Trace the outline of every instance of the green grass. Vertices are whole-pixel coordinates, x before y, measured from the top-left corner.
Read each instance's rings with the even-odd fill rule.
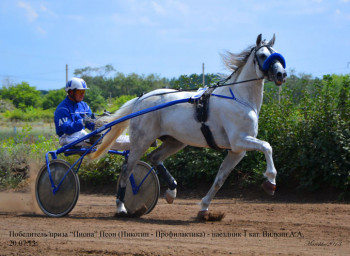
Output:
[[[0,141],[11,137],[17,137],[21,135],[25,134],[30,137],[32,137],[33,142],[34,141],[41,136],[43,136],[47,138],[51,136],[55,136],[55,128],[53,123],[35,122],[32,123],[28,122],[10,122],[6,123],[2,122],[1,124],[0,122]]]

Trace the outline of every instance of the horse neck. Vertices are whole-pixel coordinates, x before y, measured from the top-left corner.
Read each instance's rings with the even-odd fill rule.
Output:
[[[264,79],[259,79],[259,80],[242,83],[231,85],[230,86],[236,98],[248,104],[252,108],[253,108],[256,113],[259,113],[260,111],[263,99]],[[242,68],[241,72],[235,75],[227,82],[228,84],[258,78],[255,70],[254,65],[249,65],[248,61]],[[223,87],[219,89],[221,89],[222,93],[228,94],[227,93],[228,88]],[[248,68],[248,66],[251,67],[252,68]]]

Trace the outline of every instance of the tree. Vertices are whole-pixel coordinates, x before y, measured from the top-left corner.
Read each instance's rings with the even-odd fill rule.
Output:
[[[15,106],[16,107],[22,109],[24,109],[30,106],[34,107],[38,107],[41,105],[41,101],[40,92],[36,90],[36,88],[35,87],[31,87],[28,83],[24,82],[21,83],[14,86],[10,86],[7,88],[3,87],[2,92],[2,98],[11,100]]]
[[[101,111],[104,110],[107,104],[107,103],[106,99],[102,96],[101,95],[101,90],[96,87],[90,87],[90,88],[85,95],[84,100],[90,107],[93,112]]]
[[[74,74],[74,75],[79,76],[85,77],[88,76],[92,76],[92,73],[98,74],[96,75],[99,76],[103,77],[112,72],[116,70],[114,68],[111,64],[107,64],[107,65],[100,67],[95,68],[89,67],[82,68],[80,69],[75,69]]]
[[[44,110],[45,109],[56,108],[61,101],[65,98],[66,94],[66,92],[62,89],[58,89],[60,90],[50,90],[45,96],[43,100],[42,106]]]

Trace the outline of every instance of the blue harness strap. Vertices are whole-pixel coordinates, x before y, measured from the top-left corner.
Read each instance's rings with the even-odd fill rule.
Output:
[[[254,108],[247,103],[242,100],[241,100],[237,98],[236,97],[233,92],[231,88],[229,88],[229,89],[231,96],[228,96],[216,94],[212,94],[212,96],[220,97],[221,98],[230,99],[236,101],[241,104],[254,110],[255,112]]]

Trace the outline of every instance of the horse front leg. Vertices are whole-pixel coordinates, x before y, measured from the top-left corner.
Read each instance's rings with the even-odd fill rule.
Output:
[[[268,179],[262,185],[262,187],[266,193],[273,196],[276,188],[276,180],[277,172],[274,165],[272,154],[272,148],[269,143],[250,136],[246,136],[246,137],[240,139],[235,143],[235,147],[246,150],[247,151],[251,151],[255,150],[263,152],[265,155],[267,166],[266,172],[263,175]]]
[[[221,165],[217,174],[214,182],[212,186],[205,197],[202,200],[200,205],[201,207],[200,213],[199,211],[198,215],[199,219],[207,220],[211,218],[208,209],[211,202],[214,197],[218,191],[222,186],[226,180],[227,178],[234,168],[241,160],[244,156],[246,151],[242,151],[237,153],[230,151],[228,151],[228,153]],[[217,220],[219,220],[224,216],[222,214],[221,218],[217,215]],[[215,217],[213,217],[212,220],[215,220]]]

